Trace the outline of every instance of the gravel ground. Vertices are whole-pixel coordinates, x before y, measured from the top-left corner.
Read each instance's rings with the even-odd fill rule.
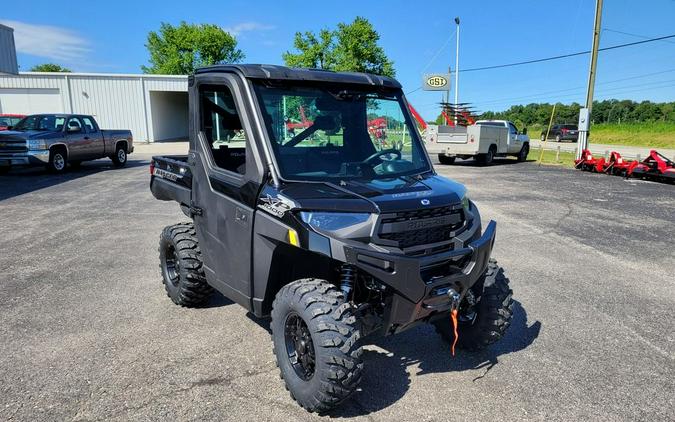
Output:
[[[484,218],[499,221],[495,254],[510,277],[516,300],[514,324],[503,341],[479,355],[460,352],[455,358],[430,327],[420,327],[366,346],[366,373],[359,392],[326,418],[381,420],[675,420],[675,336],[673,328],[675,248],[675,187],[506,160],[485,169],[467,164],[437,167],[439,172],[467,185]],[[82,169],[58,176],[45,174],[41,169],[27,169],[0,176],[0,225],[3,229],[0,284],[6,293],[0,307],[0,420],[319,420],[299,408],[282,387],[272,353],[267,321],[257,320],[239,306],[216,294],[206,308],[193,310],[175,307],[163,292],[158,271],[157,240],[163,226],[185,220],[177,205],[155,200],[149,192],[147,164],[152,146],[132,155],[127,169],[114,170],[107,159],[84,164]]]

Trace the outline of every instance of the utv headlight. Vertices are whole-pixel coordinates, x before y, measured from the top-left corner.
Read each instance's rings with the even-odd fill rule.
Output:
[[[27,140],[27,149],[30,150],[46,150],[47,148],[45,140],[37,139],[31,139]]]
[[[301,219],[315,229],[322,231],[335,231],[362,224],[368,221],[371,215],[367,213],[354,213],[320,212],[300,212]]]

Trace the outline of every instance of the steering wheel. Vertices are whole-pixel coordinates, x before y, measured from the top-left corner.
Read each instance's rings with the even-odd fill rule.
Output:
[[[391,149],[387,149],[376,152],[364,160],[363,159],[363,163],[370,164],[372,164],[373,161],[381,156],[389,154],[395,154],[397,157],[397,159],[401,159],[401,151],[393,148],[389,148]]]

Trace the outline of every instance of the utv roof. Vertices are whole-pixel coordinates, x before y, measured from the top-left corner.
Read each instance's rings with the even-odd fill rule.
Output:
[[[236,64],[234,65],[216,65],[202,68],[195,70],[195,75],[211,73],[231,72],[240,73],[244,78],[257,79],[284,80],[295,80],[321,82],[346,83],[401,88],[400,83],[393,78],[365,73],[349,72],[335,72],[327,70],[317,69],[293,68],[275,65],[257,64]]]

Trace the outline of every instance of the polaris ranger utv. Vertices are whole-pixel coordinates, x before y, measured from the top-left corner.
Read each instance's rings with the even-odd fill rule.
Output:
[[[491,221],[483,232],[479,213],[463,186],[436,174],[414,125],[399,83],[389,78],[365,74],[296,69],[264,65],[221,65],[200,69],[189,80],[190,143],[188,156],[156,156],[151,163],[151,190],[156,199],[177,201],[191,222],[165,227],[160,237],[160,266],[165,289],[172,301],[181,306],[200,306],[215,289],[259,317],[271,316],[272,343],[281,375],[292,398],[309,411],[325,412],[345,399],[357,388],[364,368],[361,349],[365,336],[397,334],[420,323],[433,323],[442,337],[464,349],[478,350],[500,339],[511,322],[513,296],[502,270],[490,258],[497,223]]]

